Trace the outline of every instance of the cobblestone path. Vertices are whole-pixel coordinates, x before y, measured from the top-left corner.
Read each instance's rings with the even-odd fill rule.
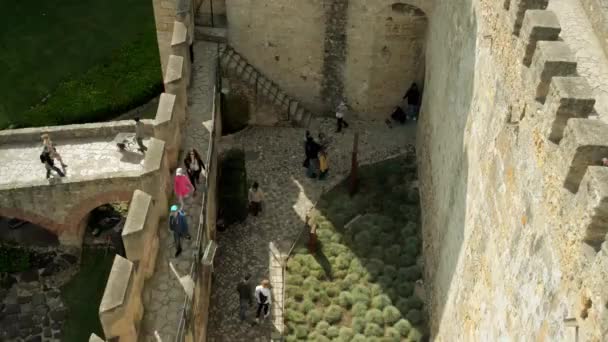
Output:
[[[262,215],[256,218],[249,217],[244,223],[230,227],[224,232],[218,232],[219,248],[216,257],[209,318],[208,340],[212,342],[255,341],[268,341],[274,328],[270,320],[255,326],[251,326],[255,313],[255,307],[251,308],[248,314],[248,322],[242,323],[238,317],[238,298],[236,286],[241,276],[250,272],[254,283],[269,276],[269,242],[275,242],[280,246],[290,246],[304,226],[303,219],[307,211],[323,192],[342,180],[350,170],[353,133],[356,129],[360,133],[359,146],[359,163],[365,164],[382,160],[392,155],[405,152],[407,144],[415,141],[415,125],[397,126],[390,129],[382,122],[350,122],[351,126],[342,133],[334,133],[334,120],[314,120],[310,129],[314,136],[321,130],[333,140],[329,149],[329,178],[321,182],[306,178],[302,166],[305,129],[293,128],[252,127],[222,140],[222,151],[232,147],[243,149],[246,153],[247,174],[249,181],[258,181],[266,195]]]
[[[193,241],[182,240],[183,253],[178,257],[174,258],[175,248],[172,236],[169,234],[167,220],[161,222],[159,230],[160,238],[159,251],[155,271],[152,277],[146,281],[144,292],[144,304],[145,310],[140,337],[140,341],[157,341],[156,332],[163,342],[174,342],[185,298],[184,292],[169,267],[169,262],[173,263],[180,275],[189,273],[193,259],[196,230],[198,226],[202,198],[200,194],[195,197],[186,200],[185,209],[188,215],[189,228]],[[193,66],[193,75],[191,87],[189,91],[189,112],[184,139],[182,146],[184,152],[192,147],[196,148],[205,160],[210,133],[202,124],[211,118],[211,105],[214,85],[216,44],[204,42],[195,42],[194,49],[195,60]],[[180,155],[180,167],[183,167],[182,162],[185,155]]]
[[[602,49],[598,38],[594,33],[593,29],[579,0],[552,0],[549,4],[549,9],[553,10],[559,18],[562,28],[561,37],[571,48],[577,59],[578,65],[577,70],[580,75],[586,77],[596,96],[596,109],[602,121],[608,122],[608,61]]]

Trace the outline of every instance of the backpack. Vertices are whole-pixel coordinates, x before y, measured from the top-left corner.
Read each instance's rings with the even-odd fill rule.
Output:
[[[50,158],[50,157],[49,153],[45,150],[40,155],[40,160],[43,164],[47,162]]]

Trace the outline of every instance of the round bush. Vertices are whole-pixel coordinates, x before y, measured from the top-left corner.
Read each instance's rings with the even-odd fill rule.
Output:
[[[403,316],[407,313],[410,309],[407,299],[408,298],[399,297],[396,302],[395,305]]]
[[[369,342],[368,339],[365,335],[360,334],[356,334],[351,341],[352,342]]]
[[[320,342],[331,342],[331,340],[319,332],[314,331],[312,332],[311,332],[309,336],[307,336],[306,340]]]
[[[343,254],[336,257],[335,262],[333,266],[335,270],[348,270],[349,267],[352,260],[345,254]]]
[[[315,331],[323,335],[325,335],[330,325],[328,322],[322,320],[317,323],[315,327]]]
[[[373,246],[369,251],[368,258],[377,257],[382,257],[384,254],[384,248],[381,246]]]
[[[288,310],[296,310],[299,308],[299,304],[298,303],[294,298],[289,297],[285,299],[285,308]]]
[[[408,252],[404,252],[400,257],[399,263],[398,265],[403,267],[407,267],[416,265],[416,256],[414,255],[409,254]]]
[[[350,292],[342,291],[339,295],[339,304],[344,307],[346,308],[350,308],[352,306],[353,302],[353,298]]]
[[[415,281],[419,279],[421,279],[422,275],[420,268],[415,265],[413,266],[399,268],[397,276],[398,281],[403,282],[410,282]]]
[[[311,269],[309,272],[310,276],[315,278],[319,280],[323,280],[326,278],[326,274],[325,271],[318,269]]]
[[[337,338],[339,335],[339,331],[338,327],[334,326],[330,326],[327,331],[326,336],[329,338]]]
[[[404,319],[400,319],[397,323],[395,323],[393,327],[404,337],[408,336],[409,333],[411,329],[412,328],[411,323]]]
[[[385,265],[383,271],[383,276],[390,277],[388,278],[395,279],[397,276],[397,269],[395,266],[391,265]]]
[[[402,318],[402,316],[399,310],[395,307],[391,305],[389,305],[384,308],[382,313],[384,321],[384,323],[388,325],[392,324],[396,322],[400,319]]]
[[[290,273],[297,274],[301,274],[302,272],[302,267],[296,259],[290,258],[287,264],[287,269],[289,272]]]
[[[312,276],[308,276],[303,282],[303,287],[306,289],[313,289],[315,290],[320,288],[320,283],[318,279],[316,277]]]
[[[411,221],[409,221],[401,230],[401,238],[405,240],[411,236],[416,235],[417,231],[417,226],[415,222]]]
[[[382,273],[384,265],[382,261],[378,259],[372,258],[366,260],[365,267],[366,269],[372,277],[374,279],[380,276]]]
[[[297,342],[298,340],[297,336],[294,334],[292,335],[290,335],[286,336],[285,341],[288,342]]]
[[[411,341],[418,342],[423,340],[423,338],[424,334],[418,329],[414,327],[409,331],[408,337],[407,335],[409,341]]]
[[[354,332],[357,333],[361,333],[363,332],[365,328],[366,322],[365,318],[359,317],[355,317],[354,319],[353,317],[352,323],[351,325]]]
[[[308,327],[307,329],[306,325],[296,325],[295,332],[296,337],[300,339],[302,339],[306,338],[309,334]]]
[[[287,277],[286,283],[289,285],[297,286],[301,286],[303,282],[304,279],[299,275],[295,274],[288,274]]]
[[[340,286],[342,290],[348,290],[352,288],[359,280],[359,275],[357,274],[351,274],[353,273],[346,275],[342,281],[340,282]]]
[[[415,236],[409,236],[405,241],[404,246],[404,250],[413,255],[418,255],[418,254],[420,250],[420,243],[419,239]]]
[[[386,292],[390,289],[392,289],[393,285],[393,278],[389,276],[385,275],[382,275],[377,278],[377,283],[381,285],[384,289],[387,289],[384,291],[386,295]]]
[[[384,324],[384,320],[382,315],[382,311],[381,311],[377,309],[372,309],[368,310],[365,316],[366,321],[369,322],[375,323],[379,325],[383,325]]]
[[[364,317],[368,310],[368,308],[366,304],[364,303],[357,303],[352,306],[351,312],[354,316],[363,317]]]
[[[384,332],[384,329],[380,327],[381,326],[375,323],[367,323],[364,332],[365,336],[369,338],[370,337],[378,337],[383,336]]]
[[[351,341],[353,338],[354,334],[353,329],[352,329],[348,327],[341,327],[339,330],[339,338],[344,341]]]
[[[317,324],[317,323],[321,321],[322,317],[323,314],[321,310],[317,309],[312,309],[314,310],[309,311],[306,317],[308,322],[309,323],[313,326]]]
[[[285,318],[289,321],[293,322],[302,323],[306,321],[305,315],[301,312],[293,310],[287,310],[286,313]]]
[[[392,303],[390,299],[387,295],[382,294],[377,296],[372,299],[371,306],[374,308],[382,310],[385,307],[391,305]]]
[[[415,287],[415,283],[411,282],[405,282],[403,283],[399,283],[397,286],[397,290],[399,297],[408,297],[412,295],[414,291]]]
[[[328,323],[333,324],[338,322],[342,319],[343,309],[339,306],[335,305],[331,305],[325,310],[324,317],[325,321],[330,322]]]
[[[301,310],[299,311],[306,313],[304,312],[308,312],[316,307],[315,306],[315,305],[311,299],[305,298],[301,304],[300,307]]]
[[[422,309],[423,305],[424,305],[423,301],[416,296],[412,296],[407,299],[408,305],[410,309]]]
[[[389,327],[385,329],[385,335],[391,339],[392,340],[396,341],[400,341],[401,339],[401,333],[394,327]]]
[[[369,291],[363,291],[368,289],[360,290],[360,288],[356,286],[351,292],[353,301],[353,304],[361,303],[365,305],[366,306],[368,306],[371,300],[370,298]]]
[[[304,293],[300,287],[299,287],[288,285],[286,288],[286,290],[287,296],[292,297],[296,300],[299,301],[303,299],[304,295]]]
[[[343,279],[348,275],[348,271],[346,270],[338,270],[332,273],[334,280],[338,280]],[[342,284],[340,283],[337,285],[342,286]]]
[[[325,288],[326,292],[329,297],[335,297],[340,293],[340,289],[339,288],[336,284],[330,283]]]
[[[351,261],[349,268],[349,273],[354,276],[357,276],[357,281],[359,278],[358,274],[359,275],[362,273],[366,272],[366,271],[361,260],[356,258]]]
[[[325,291],[323,290],[319,291],[318,292],[319,296],[316,301],[316,303],[317,303],[324,306],[330,305],[331,301],[329,297]]]
[[[372,298],[373,297],[377,296],[383,293],[383,289],[381,285],[379,284],[371,284],[373,285],[369,286]]]
[[[417,325],[423,322],[424,318],[423,313],[419,310],[415,309],[411,309],[406,315],[406,319],[414,325]]]

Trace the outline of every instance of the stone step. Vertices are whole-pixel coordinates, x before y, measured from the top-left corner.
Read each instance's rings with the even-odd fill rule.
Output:
[[[227,43],[227,28],[210,27],[196,26],[195,29],[195,38],[198,40],[208,41],[220,43]]]

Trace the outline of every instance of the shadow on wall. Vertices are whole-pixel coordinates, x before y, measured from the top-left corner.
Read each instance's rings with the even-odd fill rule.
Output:
[[[475,86],[477,20],[470,1],[465,4],[440,6],[433,15],[447,20],[432,20],[429,29],[427,47],[427,66],[422,111],[417,134],[417,156],[418,160],[422,211],[423,252],[425,263],[425,279],[431,318],[431,337],[436,335],[443,320],[444,311],[449,301],[455,300],[452,293],[455,289],[453,279],[460,262],[464,239],[469,171],[467,147],[464,142],[464,136],[472,105]]]

